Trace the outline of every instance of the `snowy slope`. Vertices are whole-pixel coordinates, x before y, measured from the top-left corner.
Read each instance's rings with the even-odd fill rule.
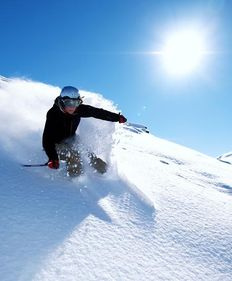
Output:
[[[86,165],[85,175],[78,179],[71,180],[66,177],[64,167],[57,171],[53,171],[46,168],[21,168],[19,163],[39,163],[47,160],[41,148],[41,137],[46,113],[59,93],[59,88],[35,82],[18,79],[6,79],[0,78],[0,121],[0,149],[1,155],[0,170],[1,174],[0,181],[0,263],[1,281],[36,281],[111,280],[115,281],[158,280],[232,280],[232,207],[231,203],[232,187],[231,166],[192,150],[121,125],[89,118],[82,121],[78,133],[81,139],[83,158],[88,150],[93,151],[107,161],[110,167],[108,173],[103,176],[95,173]],[[115,106],[100,95],[83,91],[85,102],[117,112]]]

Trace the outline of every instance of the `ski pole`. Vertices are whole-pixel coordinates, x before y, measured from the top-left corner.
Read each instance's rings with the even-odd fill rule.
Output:
[[[143,129],[147,129],[147,126],[140,124],[130,122],[126,122],[125,125],[129,126]]]
[[[128,128],[130,131],[130,128],[133,132],[133,130],[143,132],[149,133],[149,131],[147,127],[141,124],[131,123],[132,122],[127,122],[125,123],[124,124],[125,128]]]
[[[49,165],[48,164],[48,162],[41,164],[21,164],[21,166],[26,167],[41,167]]]

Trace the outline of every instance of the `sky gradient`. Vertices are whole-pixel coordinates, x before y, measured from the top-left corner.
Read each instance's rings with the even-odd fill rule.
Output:
[[[8,77],[24,77],[62,87],[66,85],[72,85],[84,90],[100,93],[106,98],[114,101],[130,122],[139,123],[147,125],[152,134],[181,144],[212,156],[216,156],[232,150],[231,112],[232,64],[231,48],[232,40],[232,1],[213,0],[197,1],[111,0],[98,0],[22,1],[10,0],[1,3],[0,18],[1,26],[0,63],[0,75]],[[162,48],[165,36],[168,37],[171,31],[191,26],[201,29],[205,36],[208,52],[197,68],[189,74],[178,77],[165,71],[159,52]]]

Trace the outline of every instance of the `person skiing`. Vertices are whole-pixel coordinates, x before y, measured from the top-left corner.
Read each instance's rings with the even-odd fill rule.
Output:
[[[125,123],[127,120],[123,115],[115,113],[99,108],[84,104],[78,89],[72,86],[65,86],[61,91],[60,95],[55,99],[54,104],[47,113],[45,126],[43,131],[42,144],[45,151],[48,157],[48,167],[52,169],[58,169],[60,160],[66,161],[67,172],[69,176],[78,176],[83,172],[82,167],[82,162],[78,151],[73,146],[76,131],[82,118],[94,117],[95,118],[113,122]],[[106,172],[106,164],[103,160],[99,158],[93,153],[89,153],[90,165],[94,167],[98,172],[102,174]]]

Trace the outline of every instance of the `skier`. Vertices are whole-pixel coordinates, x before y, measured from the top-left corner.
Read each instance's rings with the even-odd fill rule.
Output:
[[[128,120],[122,115],[88,105],[84,104],[77,88],[71,86],[67,86],[62,89],[60,95],[55,100],[53,107],[48,112],[43,134],[43,147],[49,159],[48,162],[48,167],[52,169],[59,169],[59,160],[64,160],[66,163],[67,172],[69,176],[77,176],[83,173],[82,164],[78,150],[73,147],[75,137],[75,133],[80,122],[81,118],[92,117],[113,122],[125,123]],[[106,164],[103,160],[99,158],[93,153],[89,153],[90,165],[94,167],[98,172],[102,174],[106,172]]]

